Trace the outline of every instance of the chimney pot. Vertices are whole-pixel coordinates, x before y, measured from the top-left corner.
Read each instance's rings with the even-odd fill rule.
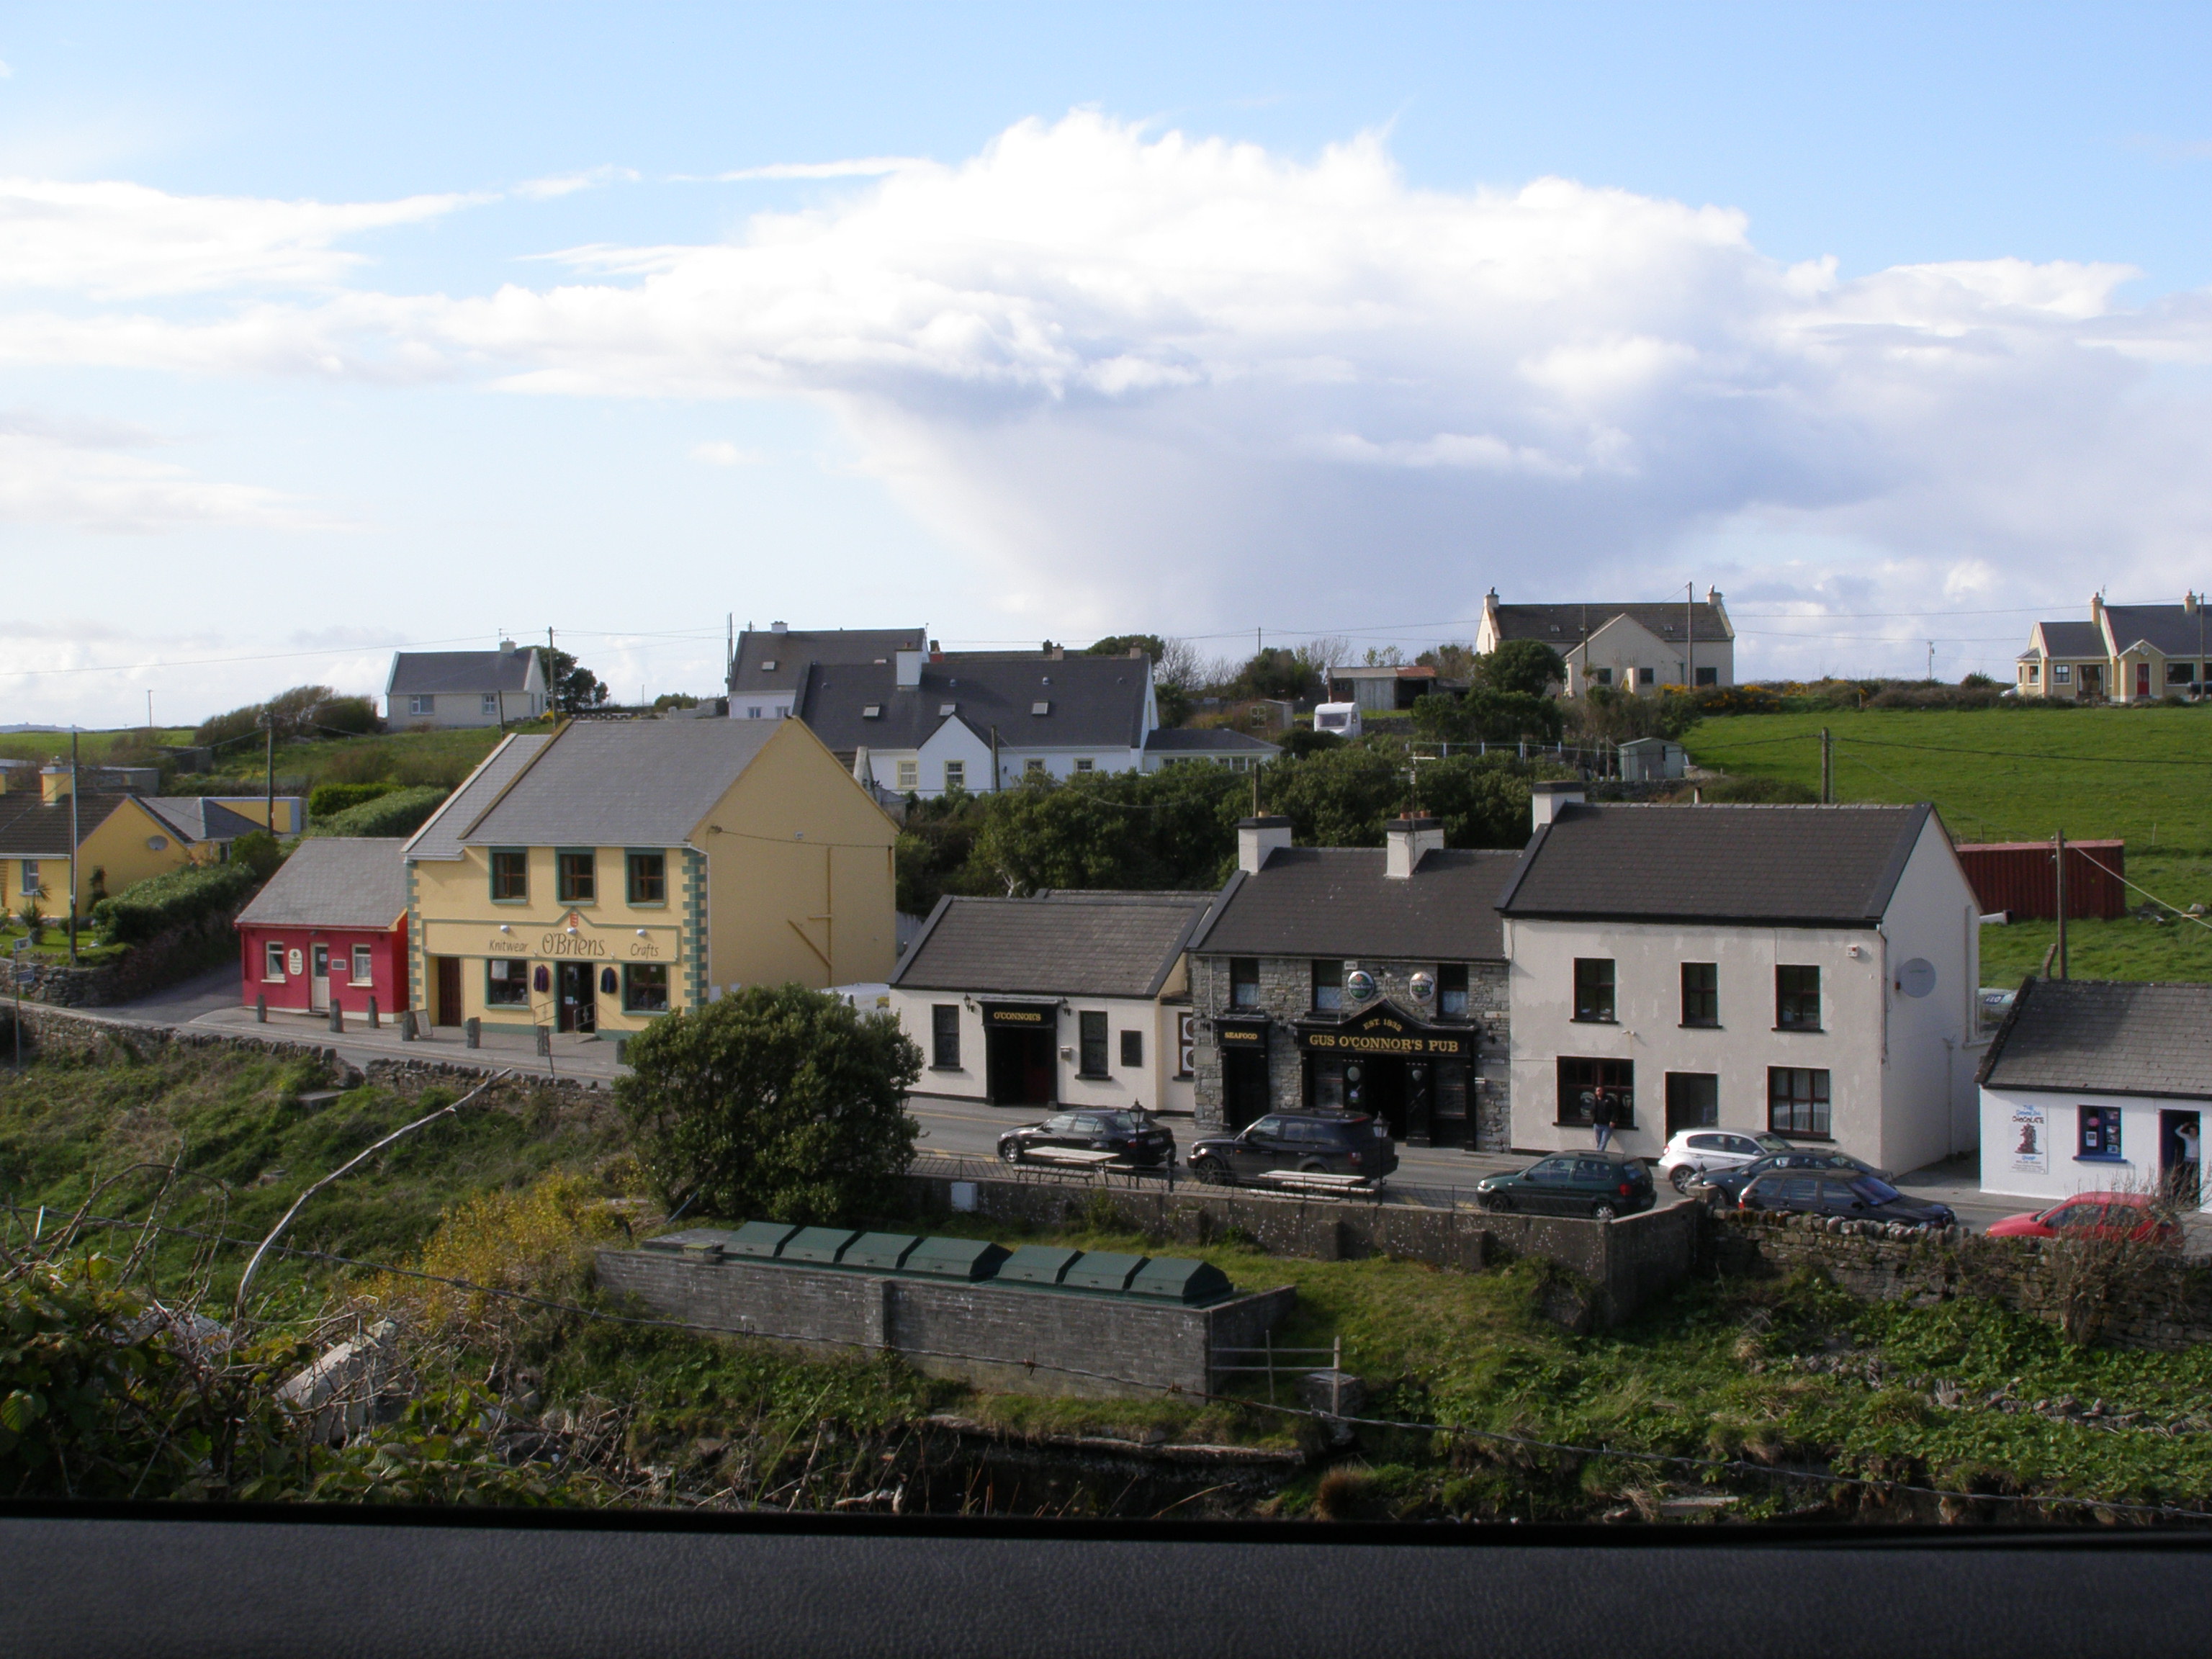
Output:
[[[787,623],[781,620],[772,621],[770,627],[770,631],[780,635],[788,632]]]
[[[1237,826],[1239,869],[1249,874],[1258,873],[1273,851],[1291,846],[1291,821],[1285,817],[1270,816],[1243,819]]]

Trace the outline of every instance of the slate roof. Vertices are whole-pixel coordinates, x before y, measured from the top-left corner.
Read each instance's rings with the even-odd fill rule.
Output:
[[[27,792],[21,795],[0,795],[0,856],[66,858],[70,854],[70,811],[66,796],[52,806],[43,805],[39,793]],[[131,795],[85,791],[79,798],[77,821],[80,842],[98,829]]]
[[[966,656],[924,663],[919,688],[897,687],[895,665],[812,665],[794,710],[830,749],[844,756],[864,745],[876,751],[919,749],[948,718],[947,704],[986,742],[996,725],[1003,747],[1134,748],[1141,744],[1150,665],[1143,658],[1079,655],[1060,658]]]
[[[140,796],[140,803],[182,836],[193,842],[230,841],[263,828],[260,824],[210,798]]]
[[[505,792],[457,833],[464,845],[667,847],[682,844],[781,727],[781,721],[725,720],[574,722],[565,725],[532,756]]]
[[[2099,625],[2093,622],[2046,621],[2039,624],[2046,652],[2052,656],[2102,658],[2107,654],[2106,642]]]
[[[1979,1081],[1991,1088],[2212,1099],[2212,984],[2140,983],[2031,978],[2024,984],[1979,1070]]]
[[[1662,641],[1679,641],[1685,637],[1686,606],[1681,604],[1499,604],[1495,609],[1500,640],[1535,639],[1564,652],[1596,633],[1616,617],[1626,616]],[[1696,641],[1717,642],[1735,638],[1723,611],[1708,602],[1698,602],[1693,608]]]
[[[1147,734],[1144,751],[1150,755],[1202,755],[1232,754],[1274,756],[1282,752],[1279,746],[1251,735],[1227,728],[1206,728],[1161,727]]]
[[[1790,925],[1872,926],[1881,919],[1932,809],[1925,805],[1905,806],[1724,805],[1680,806],[1571,805],[1534,836],[1498,906],[1506,916]]]
[[[730,695],[795,690],[805,668],[814,662],[839,665],[869,665],[892,661],[897,650],[926,650],[926,628],[762,632],[749,629],[739,635],[729,684]]]
[[[387,696],[519,692],[526,688],[531,665],[537,655],[537,647],[525,647],[510,653],[495,651],[420,653],[395,653],[386,690]]]
[[[2160,605],[2108,605],[2104,608],[2111,638],[2121,651],[2146,641],[2167,657],[2197,658],[2203,644],[2212,640],[2212,619],[2201,620],[2179,604]]]
[[[1060,891],[1024,898],[945,896],[891,976],[890,983],[902,988],[1040,995],[1148,998],[1157,995],[1217,896],[1206,892],[1118,893]]]
[[[447,860],[463,857],[461,835],[470,823],[490,805],[501,791],[520,773],[552,738],[544,734],[509,734],[407,842],[406,851],[410,858]]]
[[[1504,960],[1503,931],[1496,901],[1518,855],[1506,851],[1437,850],[1427,853],[1407,878],[1387,876],[1384,848],[1290,848],[1275,849],[1259,872],[1233,877],[1210,924],[1190,948],[1207,955],[1326,957],[1451,961]]]
[[[283,866],[237,917],[238,925],[314,927],[388,930],[404,915],[408,907],[404,838],[310,837],[301,842]]]

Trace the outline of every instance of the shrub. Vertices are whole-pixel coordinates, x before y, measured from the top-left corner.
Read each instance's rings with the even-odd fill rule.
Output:
[[[1720,776],[1674,790],[1662,799],[1667,804],[1686,804],[1694,799],[1707,804],[1817,804],[1818,795],[1813,789],[1793,781],[1767,776]]]
[[[406,1314],[417,1327],[472,1328],[478,1334],[495,1334],[510,1322],[518,1305],[489,1294],[489,1290],[507,1290],[541,1296],[570,1298],[583,1291],[590,1247],[615,1237],[618,1226],[586,1181],[573,1173],[557,1170],[524,1191],[495,1190],[465,1200],[448,1212],[424,1248],[416,1267],[431,1279],[386,1273],[374,1283],[370,1293],[382,1307]],[[442,1279],[459,1279],[489,1289],[467,1291]]]
[[[319,736],[364,735],[382,732],[385,724],[377,714],[373,700],[363,696],[335,696],[314,708],[311,714]]]
[[[308,833],[316,836],[368,837],[391,837],[406,836],[421,827],[447,796],[448,790],[436,787],[397,788],[312,823]]]
[[[309,795],[308,810],[311,817],[317,818],[329,817],[348,809],[395,792],[402,787],[395,781],[374,782],[327,782],[316,786]]]
[[[100,944],[139,944],[168,931],[233,915],[260,883],[252,866],[235,862],[219,866],[185,869],[148,878],[100,902],[91,912],[91,921]]]

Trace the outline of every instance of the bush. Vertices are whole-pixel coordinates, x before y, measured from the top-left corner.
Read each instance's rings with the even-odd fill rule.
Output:
[[[1688,804],[1694,799],[1707,804],[1816,804],[1819,797],[1814,790],[1794,781],[1766,776],[1721,776],[1676,789],[1661,799],[1666,804]]]
[[[419,828],[446,799],[450,791],[434,787],[397,788],[312,823],[308,834],[317,836],[367,837],[393,837],[409,835]]]
[[[140,944],[166,932],[233,915],[260,883],[251,865],[235,862],[219,866],[185,869],[148,878],[93,907],[90,920],[101,944]]]
[[[313,720],[321,736],[367,735],[383,732],[385,723],[376,713],[374,700],[362,696],[336,696],[325,702],[313,709]]]
[[[402,787],[395,781],[374,782],[327,782],[317,786],[308,796],[309,816],[317,818],[329,817],[348,809],[395,792]]]
[[[708,1216],[825,1224],[879,1211],[911,1160],[917,1126],[903,1111],[905,1094],[921,1073],[921,1053],[890,1015],[861,1015],[836,997],[790,985],[750,987],[704,1007],[667,1015],[628,1044],[632,1073],[617,1083],[616,1099],[641,1137],[640,1158],[668,1199]]]

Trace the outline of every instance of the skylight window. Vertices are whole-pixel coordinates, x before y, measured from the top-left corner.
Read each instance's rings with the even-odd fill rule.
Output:
[[[778,666],[777,659],[772,659],[762,660],[760,666],[762,672],[774,672]]]
[[[865,719],[876,719],[880,717],[882,713],[882,704],[870,704],[865,706],[862,711]]]
[[[1033,716],[1045,716],[1049,714],[1051,708],[1050,701],[1038,701],[1032,703],[1031,713]]]

